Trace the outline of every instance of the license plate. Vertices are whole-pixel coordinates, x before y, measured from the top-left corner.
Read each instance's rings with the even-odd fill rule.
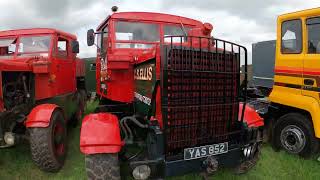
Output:
[[[198,147],[188,148],[184,149],[184,160],[189,160],[196,159],[204,157],[226,153],[228,152],[228,142],[224,142],[224,143],[209,145]]]

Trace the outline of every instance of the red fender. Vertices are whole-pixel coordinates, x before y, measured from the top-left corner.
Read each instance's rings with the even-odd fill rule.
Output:
[[[80,149],[82,153],[87,154],[110,153],[116,153],[120,152],[121,148],[123,145],[120,134],[119,122],[118,117],[114,115],[109,113],[99,113],[95,114],[92,114],[85,116],[82,122],[80,137]]]
[[[50,123],[52,112],[57,108],[59,108],[60,107],[54,104],[41,104],[32,109],[32,110],[28,116],[26,122],[25,121],[25,125],[27,128],[38,127],[48,127]]]
[[[244,122],[246,122],[249,128],[250,127],[259,127],[264,126],[264,123],[263,118],[261,118],[257,112],[251,107],[247,105],[245,107],[244,118]],[[239,107],[239,119],[241,119],[242,110],[243,108],[243,104],[241,103]]]

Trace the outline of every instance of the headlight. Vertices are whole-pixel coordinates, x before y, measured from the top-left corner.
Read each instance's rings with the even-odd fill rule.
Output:
[[[149,166],[145,165],[141,165],[136,167],[135,167],[132,173],[134,178],[137,180],[144,180],[148,179],[151,173],[151,170]]]
[[[6,132],[4,136],[4,140],[6,144],[11,146],[15,144],[15,139],[14,134],[10,132]]]

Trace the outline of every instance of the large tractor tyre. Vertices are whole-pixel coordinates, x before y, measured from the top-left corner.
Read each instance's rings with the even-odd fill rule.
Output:
[[[120,180],[121,178],[120,173],[120,169],[118,157],[118,154],[94,154],[92,155],[87,155],[85,158],[86,169],[88,180]]]
[[[64,164],[65,159],[67,150],[67,132],[66,123],[63,115],[60,110],[56,110],[52,113],[50,125],[46,128],[29,128],[30,136],[30,143],[32,159],[38,167],[42,170],[49,172],[56,172],[60,170]]]
[[[262,144],[259,142],[257,142],[252,148],[254,153],[244,161],[237,166],[234,170],[234,173],[238,175],[244,174],[246,173],[254,167],[255,167],[260,157],[261,152],[261,148]]]
[[[273,146],[276,150],[281,148],[289,153],[293,154],[297,154],[304,158],[308,158],[318,150],[319,143],[315,136],[313,126],[310,119],[303,115],[298,113],[290,113],[281,117],[276,123],[274,127],[273,138]]]

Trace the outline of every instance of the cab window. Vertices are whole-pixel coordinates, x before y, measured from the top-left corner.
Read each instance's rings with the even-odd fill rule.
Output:
[[[57,53],[58,57],[65,58],[68,56],[68,40],[67,40],[63,38],[59,37],[57,44]]]
[[[281,36],[281,52],[284,54],[296,54],[301,53],[302,49],[302,25],[301,20],[289,20],[291,21],[286,21],[282,23]]]
[[[308,53],[311,54],[320,54],[320,18],[318,17],[314,18],[307,19],[307,23],[308,41]]]
[[[105,51],[108,47],[108,26],[104,28],[102,33],[104,34],[101,34],[103,39],[102,43],[102,47],[103,47]]]
[[[12,58],[14,54],[16,51],[16,38],[3,38],[5,39],[0,39],[0,59],[5,58]]]

